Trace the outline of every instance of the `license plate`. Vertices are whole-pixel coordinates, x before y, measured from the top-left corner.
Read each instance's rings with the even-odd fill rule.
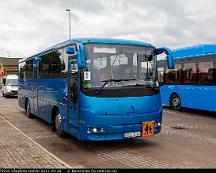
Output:
[[[137,132],[132,132],[124,133],[124,138],[131,138],[140,137],[141,136],[141,132],[139,131]]]
[[[154,122],[153,121],[151,122],[143,122],[143,124],[142,137],[153,136],[154,134]]]

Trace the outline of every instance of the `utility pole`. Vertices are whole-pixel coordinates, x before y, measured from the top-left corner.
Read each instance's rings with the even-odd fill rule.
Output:
[[[70,11],[72,10],[69,9],[64,10],[69,13],[69,39],[71,39],[71,15]]]

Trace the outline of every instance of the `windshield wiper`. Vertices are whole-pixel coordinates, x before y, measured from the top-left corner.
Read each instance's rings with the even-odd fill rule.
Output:
[[[96,92],[96,94],[97,96],[100,92],[101,94],[101,92],[106,85],[110,82],[120,82],[125,81],[138,80],[136,79],[107,79],[109,80],[104,80],[100,82],[104,82],[104,83],[100,89]]]
[[[158,88],[160,87],[154,87],[149,84],[139,84],[137,83],[133,85],[127,85],[122,87],[133,86],[140,86],[138,87],[143,86],[144,87],[153,89],[153,90],[158,92]]]

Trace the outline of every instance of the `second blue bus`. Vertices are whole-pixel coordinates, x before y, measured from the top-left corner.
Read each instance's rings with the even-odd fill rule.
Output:
[[[216,45],[205,44],[207,45],[200,45],[191,47],[181,48],[173,50],[173,55],[175,63],[175,69],[171,70],[167,69],[166,63],[165,59],[158,62],[158,68],[159,80],[161,88],[162,103],[167,106],[171,106],[175,110],[179,110],[182,108],[189,108],[216,112],[216,57]]]

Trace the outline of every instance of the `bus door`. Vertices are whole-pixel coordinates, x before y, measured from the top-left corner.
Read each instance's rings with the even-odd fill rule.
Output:
[[[79,131],[79,119],[78,102],[78,97],[77,99],[78,93],[78,69],[76,55],[74,56],[69,56],[69,62],[68,60],[69,65],[68,76],[69,76],[68,81],[68,99],[69,103],[68,110],[68,132],[74,135],[75,136],[77,136]]]
[[[33,92],[32,90],[33,94],[33,114],[37,116],[38,116],[38,77],[39,65],[37,61],[34,61],[33,66]]]
[[[78,92],[78,77],[78,73],[72,73],[71,75],[70,73],[69,84],[69,98],[68,115],[68,128],[69,133],[71,133],[76,136],[77,135],[78,135],[79,124],[79,120],[78,115],[79,117],[78,104],[77,98]]]

